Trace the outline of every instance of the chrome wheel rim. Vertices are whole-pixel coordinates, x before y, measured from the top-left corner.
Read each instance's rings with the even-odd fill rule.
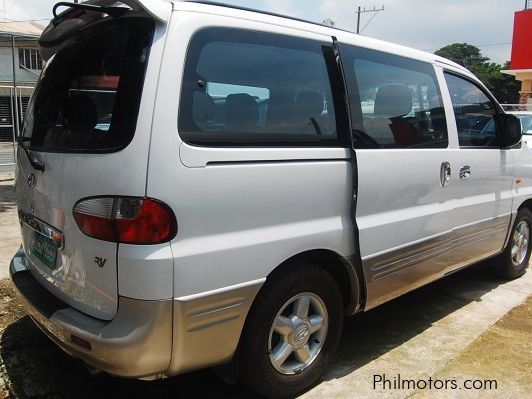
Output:
[[[530,236],[530,231],[529,226],[527,221],[521,221],[517,226],[514,232],[512,239],[511,255],[514,266],[519,266],[523,261],[526,257],[528,252],[528,247]]]
[[[268,352],[271,363],[278,372],[287,375],[297,374],[309,367],[315,360],[323,347],[326,338],[328,326],[328,316],[325,304],[320,297],[312,293],[301,293],[288,300],[277,314],[270,329],[268,344]]]

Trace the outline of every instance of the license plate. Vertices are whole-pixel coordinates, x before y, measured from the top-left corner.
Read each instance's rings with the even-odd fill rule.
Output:
[[[53,269],[55,268],[58,247],[55,241],[36,232],[34,232],[32,249],[30,253],[43,262],[48,268]]]

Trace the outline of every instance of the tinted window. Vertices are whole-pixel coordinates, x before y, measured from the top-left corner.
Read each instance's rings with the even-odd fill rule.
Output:
[[[495,103],[476,85],[467,80],[461,78],[451,74],[446,73],[445,76],[451,97],[456,120],[459,141],[460,147],[480,147],[496,145],[497,137],[495,116],[498,112]]]
[[[283,145],[290,146],[313,145],[338,145],[335,107],[327,59],[335,61],[331,47],[323,43],[263,33],[229,29],[214,28],[201,31],[192,38],[187,57],[181,101],[179,124],[180,134],[185,141],[192,144],[232,146],[247,145]]]
[[[346,77],[351,104],[353,127],[354,148],[445,148],[448,144],[446,120],[440,92],[432,65],[375,51],[343,45],[341,49],[346,69]]]
[[[532,134],[532,115],[517,115],[521,122],[523,130],[523,134]]]
[[[92,34],[87,33],[76,43],[58,52],[48,63],[37,86],[27,111],[23,132],[23,136],[31,139],[30,146],[35,149],[54,151],[107,151],[121,148],[128,144],[133,136],[135,128],[153,26],[152,22],[138,19],[134,22],[125,20],[106,23],[97,26]]]

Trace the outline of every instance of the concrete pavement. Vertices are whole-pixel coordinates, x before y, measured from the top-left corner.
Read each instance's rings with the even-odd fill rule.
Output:
[[[20,246],[20,227],[18,221],[15,194],[12,180],[10,181],[0,181],[0,279],[8,277],[8,268],[9,262]]]
[[[337,358],[336,365],[327,375],[326,381],[302,397],[310,399],[337,398],[393,398],[428,397],[441,391],[446,397],[480,397],[477,391],[425,389],[395,389],[380,385],[378,376],[376,387],[373,386],[375,376],[386,374],[386,378],[392,380],[400,374],[403,379],[424,380],[446,376],[456,378],[459,386],[466,378],[496,378],[502,376],[497,390],[480,390],[482,397],[524,398],[532,392],[532,380],[529,376],[532,326],[528,312],[528,319],[522,319],[517,331],[525,331],[529,338],[523,342],[519,335],[498,338],[498,346],[507,348],[516,345],[524,350],[516,353],[509,350],[505,355],[510,361],[512,374],[505,374],[506,365],[494,363],[485,367],[494,355],[491,351],[477,354],[475,367],[461,368],[460,363],[455,367],[448,366],[469,350],[471,346],[499,320],[514,308],[523,304],[532,293],[532,273],[528,272],[521,279],[499,284],[492,280],[493,286],[489,290],[489,275],[484,264],[484,270],[478,267],[452,276],[399,299],[399,303],[418,298],[405,309],[398,309],[393,313],[385,309],[395,307],[395,301],[367,313],[364,317],[373,318],[372,312],[389,313],[389,321],[378,325],[372,336],[357,340],[358,328],[367,329],[363,322],[355,317],[347,321]],[[380,340],[388,336],[390,349],[363,365],[351,356],[358,351],[364,352],[369,340]],[[394,330],[400,334],[413,334],[411,338],[394,346]],[[416,301],[425,299],[434,303],[434,314],[427,314],[427,309]],[[411,333],[405,330],[405,324],[413,322]],[[405,320],[397,319],[399,315],[409,313]],[[475,270],[480,280],[475,281]],[[426,291],[422,298],[417,295]],[[416,316],[420,318],[419,322],[415,321]]]

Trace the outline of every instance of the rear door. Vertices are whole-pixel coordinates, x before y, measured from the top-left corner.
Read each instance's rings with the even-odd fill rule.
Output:
[[[371,308],[439,277],[447,267],[449,249],[452,243],[453,222],[450,218],[454,193],[448,188],[451,151],[442,98],[433,64],[381,52],[343,44],[340,48],[350,101],[352,118],[353,144],[356,152],[357,172],[356,222],[358,229],[360,252],[367,285],[367,308]]]
[[[152,21],[140,18],[130,19],[125,18],[97,24],[74,38],[48,62],[41,76],[29,106],[17,155],[17,191],[22,228],[23,246],[32,275],[47,289],[71,306],[101,319],[111,319],[117,311],[117,244],[88,237],[81,232],[74,219],[72,211],[78,201],[85,198],[102,195],[144,196],[145,192],[150,119],[137,118],[141,105],[141,96],[154,26]],[[29,157],[25,152],[23,146],[29,147]],[[30,163],[30,155],[35,159],[34,166]]]

